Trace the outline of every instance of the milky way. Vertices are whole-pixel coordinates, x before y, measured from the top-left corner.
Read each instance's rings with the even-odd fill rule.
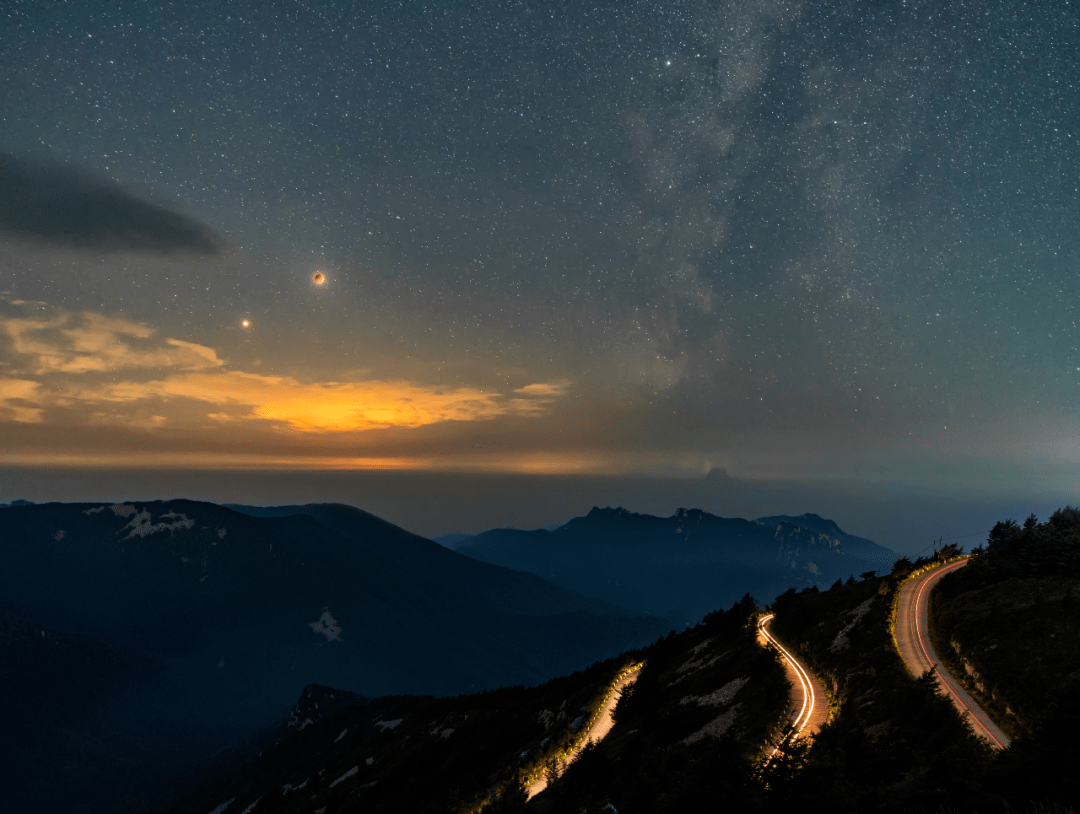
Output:
[[[777,2],[324,4],[211,3],[55,6],[14,2],[0,31],[0,145],[7,179],[31,179],[68,209],[29,211],[14,205],[16,181],[1,186],[0,429],[10,464],[44,465],[64,454],[84,463],[225,467],[406,468],[503,472],[703,473],[714,467],[756,477],[871,477],[916,481],[945,465],[976,475],[1053,466],[1077,484],[1080,355],[1076,329],[1080,12],[1068,3]]]

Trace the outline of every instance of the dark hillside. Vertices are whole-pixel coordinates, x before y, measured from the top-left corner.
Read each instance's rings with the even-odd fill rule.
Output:
[[[810,745],[800,742],[767,764],[763,759],[768,743],[781,732],[789,707],[789,688],[776,657],[755,643],[756,604],[748,596],[727,612],[710,614],[701,624],[621,657],[533,689],[513,688],[458,698],[382,698],[365,707],[349,707],[286,737],[249,764],[196,791],[154,807],[153,814],[205,814],[226,802],[242,813],[258,799],[254,812],[499,812],[660,814],[716,810],[831,812],[1069,812],[1077,749],[1060,738],[1076,719],[1066,717],[1037,751],[1025,746],[994,755],[971,731],[927,676],[916,680],[907,673],[891,640],[892,597],[911,564],[901,560],[892,576],[837,584],[829,590],[788,591],[776,600],[773,630],[810,663],[829,688],[836,713]],[[600,744],[586,748],[558,779],[528,803],[516,790],[520,781],[568,741],[619,667],[631,661],[646,661],[639,679],[615,708],[615,728]],[[1061,751],[1063,758],[1048,762],[1048,749]]]
[[[978,786],[988,767],[989,754],[956,713],[949,700],[936,694],[932,680],[911,678],[893,644],[890,615],[900,575],[834,585],[829,591],[787,591],[772,604],[776,615],[772,631],[808,663],[832,695],[833,717],[820,731],[801,771],[775,779],[776,797],[804,809],[837,811],[906,810],[928,805],[965,810],[971,805],[990,801]]]
[[[647,660],[634,691],[618,704],[616,729],[598,747],[587,749],[556,783],[528,804],[534,811],[600,810],[609,803],[622,812],[688,811],[710,800],[741,802],[757,794],[751,776],[753,761],[786,709],[787,688],[782,670],[772,655],[756,646],[753,634],[754,605],[750,600],[690,630],[664,638],[653,645],[535,688],[510,688],[458,698],[381,698],[364,707],[350,707],[285,738],[232,777],[151,809],[154,813],[207,812],[229,800],[238,812],[258,800],[257,812],[362,811],[389,812],[466,812],[523,810],[523,800],[514,791],[520,778],[571,737],[621,667],[630,661]]]
[[[166,774],[201,741],[201,731],[213,727],[216,710],[195,710],[187,727],[165,727],[160,705],[154,703],[154,696],[175,697],[182,689],[186,676],[168,660],[79,634],[49,628],[0,610],[0,696],[5,702],[4,728],[0,741],[0,764],[4,778],[3,807],[6,812],[42,811],[50,798],[63,810],[73,812],[86,810],[88,800],[111,800],[153,787],[131,773],[131,753],[139,752],[143,775],[153,779]],[[22,779],[43,777],[46,773],[53,789],[44,795],[41,788]],[[118,776],[126,779],[122,791],[115,781]]]
[[[545,739],[557,739],[568,733],[573,722],[602,689],[621,664],[613,660],[535,688],[509,687],[477,695],[437,699],[429,697],[384,697],[361,707],[347,708],[286,737],[232,777],[151,809],[171,812],[208,811],[232,798],[240,809],[259,799],[259,812],[311,811],[315,806],[356,806],[366,811],[440,811],[462,809],[486,799],[489,788],[503,785]]]
[[[960,652],[977,652],[983,660],[977,681],[994,681],[1001,651],[1011,651],[1000,674],[1021,679],[1013,685],[1018,703],[1042,712],[1037,729],[1014,740],[1011,749],[993,753],[976,737],[928,676],[915,680],[906,671],[892,642],[890,615],[893,595],[907,572],[930,561],[898,561],[891,576],[835,585],[828,591],[789,591],[776,599],[773,630],[804,658],[833,693],[837,708],[832,721],[822,729],[801,770],[776,779],[776,798],[809,810],[975,811],[980,812],[1043,810],[1039,806],[1072,805],[1080,796],[1075,770],[1080,758],[1074,735],[1080,721],[1075,696],[1078,667],[1074,657],[1056,653],[1054,641],[1067,632],[1072,643],[1080,631],[1071,610],[1054,619],[1052,586],[1075,577],[1043,577],[1041,600],[1030,589],[1038,569],[1053,571],[1071,560],[1060,528],[1049,530],[1056,542],[1038,547],[1038,554],[1020,569],[1023,579],[1012,579],[1006,565],[1022,561],[1021,541],[1013,539],[996,556],[982,551],[970,565],[942,579],[931,598],[940,655],[951,641],[966,641]],[[989,585],[965,595],[962,587],[995,578],[1002,593],[995,605]],[[1015,625],[1005,624],[1012,617],[1004,609],[1008,593],[1018,597]],[[945,664],[955,676],[967,673],[950,646],[951,664]],[[1050,676],[1034,675],[1055,664]]]
[[[1030,519],[1022,528],[1009,520],[996,524],[985,546],[974,551],[967,566],[943,578],[932,596],[931,609],[935,648],[952,674],[961,679],[972,696],[1014,741],[1004,758],[995,783],[1005,795],[1053,795],[1059,799],[1080,799],[1080,781],[1076,780],[1075,766],[1080,765],[1080,752],[1074,736],[1080,723],[1080,534],[1080,511],[1067,507],[1054,513],[1045,525]]]
[[[758,646],[756,639],[757,605],[748,595],[728,611],[709,614],[701,624],[679,635],[660,641],[647,651],[648,668],[616,709],[616,728],[599,746],[585,751],[556,785],[536,798],[526,811],[547,812],[615,810],[631,814],[717,810],[754,810],[770,805],[758,769],[771,740],[779,736],[789,709],[790,692],[781,666],[773,653]]]
[[[370,696],[407,692],[445,695],[515,684],[535,684],[648,642],[670,628],[670,623],[578,595],[536,577],[473,561],[366,514],[335,506],[326,511],[345,531],[338,531],[308,514],[256,518],[208,502],[172,501],[147,503],[19,505],[0,509],[0,610],[38,629],[69,636],[46,655],[28,650],[32,637],[12,622],[0,654],[4,679],[37,719],[31,740],[23,728],[0,731],[0,748],[20,761],[6,794],[34,794],[38,811],[70,811],[74,796],[84,810],[113,809],[80,785],[49,783],[59,773],[93,773],[93,788],[131,786],[130,777],[160,780],[208,758],[287,709],[307,684],[321,684]],[[72,718],[58,698],[84,698]]]

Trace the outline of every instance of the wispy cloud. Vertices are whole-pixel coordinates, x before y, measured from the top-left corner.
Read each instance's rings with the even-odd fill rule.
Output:
[[[14,318],[0,321],[0,329],[10,339],[12,352],[28,361],[30,372],[35,374],[105,372],[154,368],[197,370],[221,366],[223,362],[209,347],[174,339],[157,340],[154,330],[142,324],[119,318],[85,312],[79,320],[67,313],[48,320]]]
[[[513,391],[514,397],[510,401],[510,409],[515,413],[521,415],[540,415],[546,413],[555,402],[567,393],[571,385],[570,380],[559,380],[554,382],[529,384]]]
[[[40,423],[43,419],[43,410],[36,405],[41,401],[41,387],[39,383],[31,380],[7,378],[0,378],[0,420],[8,420],[23,423]]]
[[[556,382],[531,384],[514,390],[515,395],[556,398],[565,394],[572,383],[568,380],[561,380]]]

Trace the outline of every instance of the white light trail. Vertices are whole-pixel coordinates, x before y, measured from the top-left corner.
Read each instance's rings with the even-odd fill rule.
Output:
[[[791,666],[799,681],[803,691],[803,704],[792,725],[794,730],[793,738],[798,738],[811,719],[816,702],[813,686],[809,676],[798,660],[783,647],[771,634],[768,630],[768,623],[774,618],[775,614],[770,614],[759,620],[759,630],[769,643],[775,646],[787,663]],[[772,751],[770,758],[775,755],[779,748],[777,745]]]

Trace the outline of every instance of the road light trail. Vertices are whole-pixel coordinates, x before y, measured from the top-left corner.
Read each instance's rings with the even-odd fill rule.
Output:
[[[901,590],[895,629],[897,645],[901,656],[910,672],[917,677],[932,669],[939,685],[965,719],[971,721],[976,734],[998,749],[1008,748],[1010,740],[975,702],[962,686],[941,666],[929,637],[928,607],[930,594],[934,586],[945,574],[965,566],[968,560],[962,560],[953,564],[938,568],[909,582]]]
[[[768,642],[779,651],[783,659],[788,679],[792,686],[799,711],[790,725],[793,739],[815,734],[828,717],[828,703],[822,686],[817,680],[794,655],[780,644],[768,629],[774,614],[769,614],[758,620],[759,641]],[[778,746],[773,749],[770,758],[777,753]]]
[[[612,686],[594,721],[587,732],[573,752],[560,762],[558,771],[561,774],[579,752],[590,742],[599,743],[610,731],[614,724],[612,713],[621,695],[622,690],[636,681],[640,675],[642,664],[638,664],[631,669]],[[530,799],[545,789],[548,784],[546,776],[542,776],[526,788],[527,799]]]

